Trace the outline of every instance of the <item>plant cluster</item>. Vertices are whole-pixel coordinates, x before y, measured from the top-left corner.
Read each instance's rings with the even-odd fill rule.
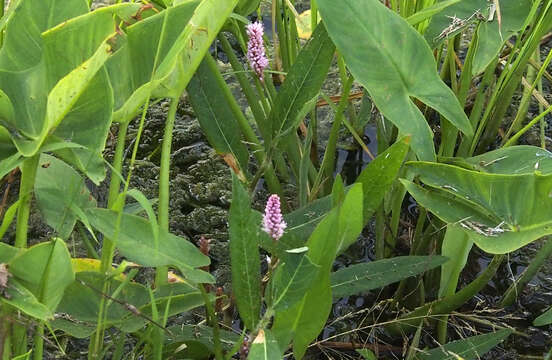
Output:
[[[493,278],[508,254],[552,234],[552,154],[546,150],[546,116],[552,109],[545,96],[543,83],[552,81],[548,68],[552,52],[541,58],[541,47],[552,27],[552,0],[310,0],[310,11],[299,15],[295,0],[160,0],[122,2],[92,10],[90,0],[0,0],[0,178],[7,187],[0,209],[0,351],[1,359],[47,359],[46,347],[64,353],[69,338],[85,339],[88,359],[261,359],[304,358],[323,330],[336,300],[380,289],[386,309],[363,327],[406,339],[407,347],[381,350],[366,339],[355,355],[368,359],[390,355],[408,359],[477,359],[518,330],[498,322],[485,322],[487,333],[457,340],[448,333],[449,316],[477,295]],[[190,102],[207,140],[226,163],[232,175],[232,198],[228,219],[232,294],[223,292],[210,272],[209,241],[196,244],[169,231],[171,147],[179,100]],[[150,199],[130,185],[149,108],[165,98],[169,104],[160,150],[158,199]],[[371,160],[351,183],[344,183],[336,162],[341,137],[348,136]],[[552,254],[552,241],[546,241],[535,257],[496,306],[509,307]],[[374,229],[373,260],[336,269],[335,262],[368,229]],[[459,287],[460,277],[474,246],[494,257],[484,270],[468,284]],[[29,216],[35,207],[56,236],[38,244],[29,236]],[[223,52],[244,97],[236,99],[216,59]],[[89,257],[72,257],[65,241],[77,234]],[[106,207],[93,196],[88,185],[109,182]],[[177,324],[175,317],[194,310],[206,319],[198,324]],[[377,157],[369,150],[364,137],[366,126],[376,127]],[[323,87],[329,74],[336,72],[341,93],[329,95]],[[320,107],[330,108],[331,127],[328,136],[322,136]],[[261,189],[270,193],[264,215],[252,204]],[[517,145],[538,124],[539,146]],[[552,322],[551,309],[534,316],[534,326],[543,328]],[[18,198],[11,204],[6,199],[15,178],[19,181]],[[110,130],[116,131],[111,162],[105,156]],[[406,215],[404,203],[410,196],[416,201],[416,215]],[[407,218],[414,221],[405,244],[400,243]],[[233,315],[240,318],[239,332],[231,331]],[[132,122],[137,131],[129,145],[127,133]],[[422,332],[434,334],[434,343],[423,342]],[[156,269],[150,278],[143,274],[145,268]],[[520,90],[521,102],[513,103]]]

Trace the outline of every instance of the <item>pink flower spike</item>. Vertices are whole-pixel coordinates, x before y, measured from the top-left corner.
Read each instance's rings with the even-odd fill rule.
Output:
[[[280,199],[278,195],[274,194],[269,197],[267,202],[264,215],[263,220],[262,230],[264,231],[276,241],[280,239],[283,235],[284,231],[287,226],[282,216],[280,206]]]
[[[249,38],[247,56],[251,67],[255,72],[261,81],[264,79],[263,74],[264,69],[268,68],[269,62],[265,54],[265,50],[263,40],[264,29],[261,22],[257,22],[247,25],[247,34]]]

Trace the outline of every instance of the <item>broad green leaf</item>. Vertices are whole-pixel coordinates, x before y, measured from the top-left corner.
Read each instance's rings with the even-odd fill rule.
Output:
[[[510,147],[502,148],[473,157],[464,159],[465,162],[471,165],[473,170],[491,173],[508,175],[531,174],[538,171],[545,175],[552,173],[552,153],[539,147],[533,146],[520,145]]]
[[[250,360],[278,360],[282,359],[282,354],[278,345],[275,339],[270,330],[264,329],[260,329],[256,336],[251,345],[247,359]]]
[[[312,35],[311,39],[298,55],[278,93],[271,114],[272,136],[284,136],[290,132],[295,131],[305,116],[315,105],[321,87],[325,79],[332,61],[335,50],[335,46],[328,35],[324,24],[319,24]],[[267,140],[267,135],[263,137]]]
[[[261,224],[250,207],[250,197],[237,177],[233,173],[233,193],[229,216],[229,245],[232,275],[232,290],[235,295],[237,307],[241,318],[247,328],[254,329],[259,319],[261,306],[261,279],[260,258],[258,246],[258,239],[261,231]]]
[[[42,154],[40,159],[34,188],[38,206],[47,224],[53,228],[62,239],[67,239],[73,230],[77,217],[73,210],[76,207],[82,210],[96,206],[96,202],[85,185],[84,180],[74,169],[62,161],[52,156],[46,154]]]
[[[246,173],[249,155],[247,149],[242,140],[237,118],[231,110],[231,104],[229,104],[225,96],[225,91],[230,91],[227,86],[218,69],[216,63],[209,53],[207,54],[188,85],[187,90],[190,101],[203,131],[209,142],[217,152],[224,155],[231,154],[237,161],[241,170]]]
[[[533,325],[536,326],[544,326],[552,323],[552,307],[545,312],[539,316],[533,321]]]
[[[512,333],[512,331],[508,329],[503,329],[492,333],[470,337],[462,340],[454,341],[437,348],[427,351],[421,351],[416,357],[417,360],[455,360],[462,359],[466,360],[479,359],[484,354],[500,343]]]
[[[427,186],[424,188],[403,179],[403,184],[417,201],[451,226],[462,228],[480,248],[490,253],[501,254],[513,251],[541,237],[552,233],[552,199],[548,196],[552,187],[552,175],[542,175],[538,172],[518,175],[491,174],[468,170],[450,165],[420,162],[414,162],[408,164],[408,169],[420,179]]]
[[[55,239],[48,242],[44,242],[33,246],[24,252],[11,259],[9,263],[9,270],[13,277],[33,293],[35,297],[51,311],[54,311],[58,304],[61,300],[65,289],[74,279],[74,275],[71,264],[71,258],[65,243],[60,239]]]
[[[268,302],[269,307],[276,311],[286,309],[293,305],[302,299],[317,276],[319,267],[312,263],[307,254],[289,254],[284,258],[279,259],[279,263],[269,284],[270,298]]]
[[[381,203],[385,195],[390,189],[396,178],[405,158],[409,148],[409,138],[403,138],[394,144],[366,166],[355,181],[362,184],[364,197],[363,212],[364,225],[368,222],[374,212]],[[289,249],[303,246],[319,222],[331,209],[332,205],[331,196],[327,196],[316,200],[304,207],[283,216],[288,226],[283,237],[279,240],[285,247]]]
[[[335,298],[339,298],[363,293],[375,289],[381,288],[389,284],[417,275],[446,263],[447,258],[442,256],[405,256],[352,265],[339,270],[331,274],[332,294]]]
[[[0,263],[7,263],[14,257],[18,254],[27,250],[23,249],[22,249],[11,246],[2,242],[0,242]]]
[[[226,19],[232,11],[238,0],[231,0],[222,2],[215,0],[193,0],[184,2],[128,27],[126,36],[113,57],[106,64],[115,94],[114,121],[126,122],[133,118],[148,97],[178,97],[185,88]]]
[[[246,16],[250,14],[258,8],[260,4],[260,0],[239,0],[238,4],[237,4],[235,12],[241,15]]]
[[[123,255],[130,260],[142,265],[151,267],[166,266],[176,266],[188,280],[199,283],[213,283],[214,279],[210,274],[197,268],[209,265],[210,261],[208,257],[202,254],[197,247],[185,239],[166,232],[160,229],[158,243],[156,243],[152,228],[151,223],[142,217],[126,214],[121,214],[121,221],[115,245]],[[95,208],[85,211],[92,226],[111,239],[115,239],[115,231],[118,214],[111,210]]]
[[[364,168],[355,182],[362,184],[364,197],[363,212],[364,210],[364,224],[367,224],[370,219],[383,200],[384,196],[388,193],[396,179],[408,152],[410,140],[409,138],[403,138],[379,155]]]
[[[485,0],[464,0],[446,9],[433,17],[425,33],[425,37],[430,45],[435,48],[446,38],[446,32],[449,32],[449,36],[453,36],[471,22],[481,22],[478,31],[478,41],[472,71],[474,75],[481,73],[497,55],[506,41],[523,29],[524,22],[529,14],[532,4],[530,0],[500,1],[500,16],[497,11],[490,13],[491,3]],[[454,18],[464,22],[463,26],[456,27],[451,25]],[[499,16],[501,24],[499,26]]]
[[[303,298],[296,304],[288,309],[276,313],[272,330],[281,347],[285,347],[293,339],[294,356],[298,359],[302,358],[308,345],[320,332],[323,328],[331,309],[332,303],[332,293],[330,285],[330,274],[331,268],[339,249],[343,249],[355,241],[363,228],[363,215],[362,211],[363,197],[361,184],[355,184],[349,189],[342,204],[330,211],[318,225],[305,245],[309,248],[307,255],[312,262],[320,267],[318,274],[310,288]]]
[[[6,296],[0,297],[0,301],[13,306],[28,315],[36,319],[42,320],[44,321],[53,318],[54,313],[45,305],[38,301],[34,294],[24,286],[16,279],[10,278],[8,282],[9,286],[6,292],[9,298],[5,297]]]
[[[459,277],[461,272],[465,266],[473,243],[465,232],[456,227],[448,226],[444,237],[441,249],[441,255],[446,257],[450,260],[443,265],[441,271],[441,276],[439,292],[439,297],[442,297],[454,294],[457,286]]]
[[[470,123],[453,92],[441,80],[437,72],[434,58],[430,48],[420,34],[403,19],[386,7],[378,0],[318,0],[317,2],[330,36],[343,56],[351,73],[368,91],[373,101],[383,115],[397,126],[401,134],[411,135],[411,148],[421,160],[435,160],[435,152],[433,141],[433,134],[423,115],[411,98],[415,98],[434,108],[465,134],[469,135],[473,133]]]

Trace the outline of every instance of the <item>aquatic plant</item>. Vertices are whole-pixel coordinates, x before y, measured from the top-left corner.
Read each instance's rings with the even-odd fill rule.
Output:
[[[0,206],[0,355],[1,359],[43,359],[50,350],[65,354],[69,338],[86,339],[88,358],[227,359],[237,356],[250,359],[300,359],[335,340],[351,354],[373,360],[381,349],[406,359],[478,358],[508,337],[520,335],[515,325],[463,314],[470,301],[491,282],[509,254],[545,238],[542,248],[495,306],[506,312],[552,254],[552,155],[547,149],[546,122],[552,107],[545,98],[552,52],[543,55],[540,48],[552,26],[552,0],[501,2],[497,0],[310,0],[310,12],[299,14],[294,0],[272,0],[268,14],[257,0],[167,0],[120,2],[91,11],[89,0],[16,0],[7,5],[0,0],[0,179],[4,192]],[[222,248],[210,246],[204,237],[197,247],[188,237],[171,233],[173,194],[182,189],[170,188],[177,153],[172,150],[177,118],[183,112],[195,115],[206,138],[232,175],[232,199],[217,199],[228,211],[228,242]],[[158,198],[150,198],[131,185],[139,165],[149,108],[160,101],[167,105],[163,134],[152,140],[159,145],[147,158],[158,172]],[[320,337],[338,301],[377,290],[380,302],[362,304],[363,326],[343,334]],[[475,277],[464,268],[475,247],[493,257]],[[462,339],[450,332],[452,314],[485,333]],[[51,228],[49,240],[39,241],[28,227],[35,214]],[[344,171],[340,155],[345,147],[361,159],[354,174]],[[231,283],[222,284],[220,264],[210,262],[213,251],[229,259]],[[363,334],[365,329],[374,329],[404,345],[382,347],[377,336]],[[535,327],[551,326],[552,309],[530,316]],[[519,145],[537,124],[537,145]],[[109,182],[106,201],[90,188]],[[185,313],[196,314],[189,323],[176,325]],[[360,262],[350,260],[350,252],[367,254]],[[430,341],[421,333],[433,333],[439,344]],[[369,231],[375,241],[358,241]]]

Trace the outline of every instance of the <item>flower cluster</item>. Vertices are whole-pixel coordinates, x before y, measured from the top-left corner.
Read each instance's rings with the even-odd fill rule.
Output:
[[[249,38],[248,47],[247,57],[252,68],[255,72],[261,81],[263,81],[263,73],[264,69],[268,67],[269,62],[265,54],[265,50],[263,40],[264,29],[262,23],[258,22],[247,25],[247,34]]]
[[[269,197],[266,205],[265,212],[263,219],[262,229],[267,233],[275,240],[279,240],[282,236],[287,225],[283,219],[281,212],[280,205],[280,199],[278,195],[274,194]]]

